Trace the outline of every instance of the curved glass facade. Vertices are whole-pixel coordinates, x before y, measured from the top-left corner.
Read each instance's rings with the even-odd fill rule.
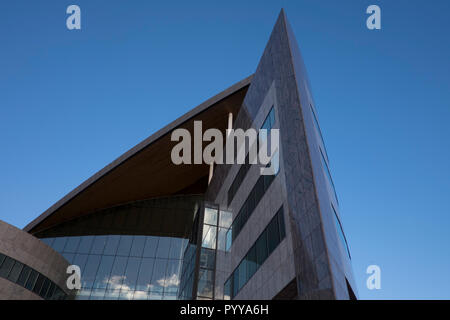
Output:
[[[80,266],[81,272],[81,283],[82,287],[77,294],[76,299],[104,300],[117,299],[137,299],[144,300],[177,299],[183,253],[189,240],[182,238],[133,235],[98,235],[96,236],[81,236],[46,238],[41,239],[63,255],[71,264]]]

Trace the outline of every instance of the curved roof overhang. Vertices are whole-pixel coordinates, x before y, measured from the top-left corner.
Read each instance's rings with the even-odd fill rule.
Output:
[[[209,128],[216,128],[225,133],[228,122],[228,114],[232,113],[234,118],[237,116],[252,78],[249,76],[201,104],[146,139],[128,151],[99,171],[61,199],[26,226],[24,230],[34,234],[82,216],[104,209],[136,201],[173,195],[194,194],[203,194],[207,188],[209,169],[208,165],[173,165],[170,156],[172,148],[177,142],[172,142],[170,138],[172,131],[177,128],[185,128],[193,134],[193,122],[201,120],[203,131]]]

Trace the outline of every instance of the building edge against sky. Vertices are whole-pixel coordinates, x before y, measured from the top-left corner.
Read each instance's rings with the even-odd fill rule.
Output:
[[[292,30],[282,9],[255,73],[201,104],[131,149],[80,185],[24,228],[26,232],[45,242],[72,264],[79,265],[82,271],[82,288],[76,293],[78,299],[356,299],[356,288],[351,265],[351,256],[340,219],[339,204],[329,168],[329,161],[321,132],[306,70]],[[231,117],[235,128],[280,129],[279,161],[275,176],[262,176],[258,165],[188,165],[174,165],[171,161],[171,150],[176,143],[169,138],[175,128],[184,128],[193,133],[193,121],[202,121],[203,129],[216,128],[225,133]],[[3,263],[0,267],[0,278],[8,279],[13,269]],[[27,286],[33,291],[35,282]],[[9,298],[1,293],[0,298]]]

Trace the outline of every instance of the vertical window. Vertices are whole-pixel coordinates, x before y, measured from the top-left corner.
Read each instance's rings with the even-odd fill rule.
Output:
[[[264,231],[260,236],[256,242],[256,247],[257,261],[258,267],[262,265],[266,259],[268,255],[267,242],[267,233]]]

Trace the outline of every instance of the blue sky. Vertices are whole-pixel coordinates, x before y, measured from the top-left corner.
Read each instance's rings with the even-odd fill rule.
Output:
[[[202,1],[20,1],[0,3],[0,219],[19,227],[24,226],[79,184],[127,150],[162,127],[213,95],[254,72],[279,12],[284,7],[298,41],[307,67],[340,202],[342,220],[351,251],[360,299],[449,299],[450,273],[450,209],[450,149],[450,46],[449,1],[355,1]],[[370,32],[365,25],[365,10],[370,3],[381,6],[382,30]],[[69,31],[66,27],[66,7],[71,4],[80,5],[82,13],[82,31]],[[367,265],[378,264],[382,270],[381,290],[369,291],[365,286]]]

